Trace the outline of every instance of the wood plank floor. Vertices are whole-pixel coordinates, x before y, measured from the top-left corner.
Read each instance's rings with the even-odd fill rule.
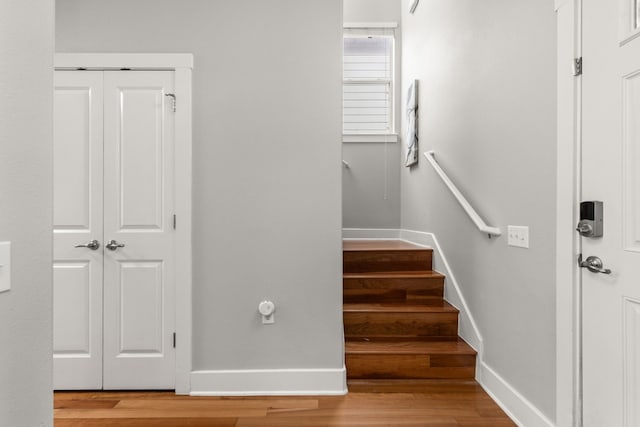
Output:
[[[236,397],[199,397],[177,396],[172,392],[56,392],[54,396],[54,407],[55,427],[240,427],[265,426],[269,427],[372,426],[399,426],[408,427],[431,426],[499,427],[515,425],[474,380],[356,381],[349,382],[350,393],[346,396]]]

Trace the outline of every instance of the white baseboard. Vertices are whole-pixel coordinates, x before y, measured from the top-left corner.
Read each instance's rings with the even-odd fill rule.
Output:
[[[518,426],[525,427],[553,427],[556,425],[551,421],[529,401],[522,395],[491,368],[483,362],[481,362],[475,378],[492,398]]]
[[[291,395],[347,395],[346,374],[346,368],[338,369],[284,369],[262,370],[195,371],[191,372],[191,396],[244,396]]]

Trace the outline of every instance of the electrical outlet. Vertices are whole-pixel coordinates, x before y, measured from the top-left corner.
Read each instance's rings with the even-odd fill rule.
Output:
[[[508,225],[508,245],[511,246],[525,248],[529,248],[529,226],[514,226]]]

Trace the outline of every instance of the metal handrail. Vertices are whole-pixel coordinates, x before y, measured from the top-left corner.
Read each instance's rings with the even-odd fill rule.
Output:
[[[489,238],[492,236],[500,236],[502,233],[499,228],[487,225],[450,179],[435,159],[435,151],[430,151],[423,153],[423,154],[449,189],[456,199],[473,222],[480,231],[488,234]]]

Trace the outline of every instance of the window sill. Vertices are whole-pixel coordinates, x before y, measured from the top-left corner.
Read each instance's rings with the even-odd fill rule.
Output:
[[[342,139],[342,143],[358,143],[362,142],[369,143],[382,143],[389,142],[394,143],[398,142],[398,134],[343,134]]]

